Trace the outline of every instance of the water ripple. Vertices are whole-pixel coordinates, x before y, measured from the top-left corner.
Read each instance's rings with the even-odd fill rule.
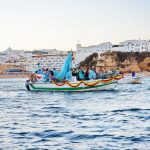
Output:
[[[145,78],[142,85],[129,85],[120,84],[118,90],[113,91],[93,92],[78,93],[70,92],[66,93],[60,92],[61,93],[53,92],[27,92],[24,86],[25,79],[0,79],[0,126],[1,130],[0,135],[0,149],[11,149],[17,150],[21,149],[32,150],[45,150],[49,149],[56,150],[80,150],[88,149],[86,150],[113,149],[136,149],[145,150],[149,149],[150,145],[150,93],[149,89],[150,85],[150,78]]]

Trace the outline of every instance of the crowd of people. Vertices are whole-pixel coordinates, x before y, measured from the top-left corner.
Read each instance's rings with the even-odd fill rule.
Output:
[[[106,77],[116,73],[116,69],[114,73],[114,70],[111,70],[107,71],[101,66],[100,66],[96,69],[93,65],[91,68],[87,67],[84,71],[83,67],[77,68],[79,69],[75,68],[71,68],[69,72],[68,72],[64,78],[64,80],[67,80],[72,82],[76,82],[77,80],[81,81],[82,80],[90,80],[99,79],[103,79],[108,78]],[[35,73],[30,76],[30,80],[33,82],[39,81],[46,82],[58,80],[57,78],[58,72],[54,67],[52,70],[51,70],[47,68],[46,69],[42,68],[43,69],[38,69]]]
[[[96,69],[94,66],[90,68],[88,66],[85,71],[84,69],[83,71],[83,69],[81,66],[78,70],[74,68],[73,68],[69,71],[71,72],[68,72],[66,79],[70,81],[71,81],[72,78],[74,81],[75,77],[77,80],[89,80],[101,78],[99,77],[105,73],[105,71],[101,66],[97,72]]]

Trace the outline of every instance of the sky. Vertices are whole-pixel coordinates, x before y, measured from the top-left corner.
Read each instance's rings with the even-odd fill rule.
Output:
[[[47,49],[51,49],[55,48],[61,50],[69,50],[71,49],[76,50],[76,45],[78,42],[85,46],[99,44],[105,42],[112,42],[113,44],[117,44],[122,41],[132,39],[143,39],[150,40],[150,0],[0,0],[0,51],[6,50],[9,46],[15,49],[23,49],[27,50],[40,49],[44,48]]]

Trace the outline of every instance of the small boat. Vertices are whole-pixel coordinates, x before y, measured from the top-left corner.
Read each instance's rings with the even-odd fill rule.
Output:
[[[85,91],[92,91],[109,90],[114,90],[116,87],[118,83],[119,82],[112,79],[106,79],[102,80],[98,79],[96,80],[80,81],[74,83],[67,81],[62,82],[64,83],[58,83],[54,81],[50,83],[51,82],[45,82],[47,83],[42,82],[38,82],[32,83],[31,81],[27,80],[26,84],[26,88],[30,91],[59,91],[63,92],[78,91],[82,92]]]
[[[142,77],[144,76],[140,75],[137,75],[133,77],[131,76],[127,76],[123,78],[123,79],[119,81],[119,83],[132,84],[141,84],[142,82]]]

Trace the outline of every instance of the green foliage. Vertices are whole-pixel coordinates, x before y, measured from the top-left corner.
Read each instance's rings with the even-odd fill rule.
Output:
[[[135,60],[139,63],[143,61],[146,57],[150,57],[150,52],[116,52],[117,55],[116,60],[119,64],[119,62],[124,62],[126,60],[132,61],[133,58],[135,58]]]
[[[89,67],[96,66],[97,63],[98,53],[94,53],[90,55],[91,56],[86,57],[84,61],[80,62],[80,65],[79,66]]]
[[[128,52],[122,52],[118,51],[120,52],[116,52],[117,55],[115,59],[116,59],[117,62],[123,62],[128,59],[129,59],[130,53]]]
[[[123,68],[127,65],[130,65],[128,64],[123,64],[125,61],[126,60],[130,62],[131,64],[132,60],[136,60],[138,64],[142,62],[146,57],[150,57],[150,52],[124,52],[119,51],[115,52],[107,52],[99,55],[103,57],[104,55],[104,57],[107,61],[107,57],[110,56],[111,56],[112,59],[114,59],[119,67]],[[98,60],[98,53],[93,53],[93,54],[85,58],[85,60],[80,63],[80,66],[87,67],[96,66],[97,62],[101,60]],[[150,66],[150,63],[147,64]]]

